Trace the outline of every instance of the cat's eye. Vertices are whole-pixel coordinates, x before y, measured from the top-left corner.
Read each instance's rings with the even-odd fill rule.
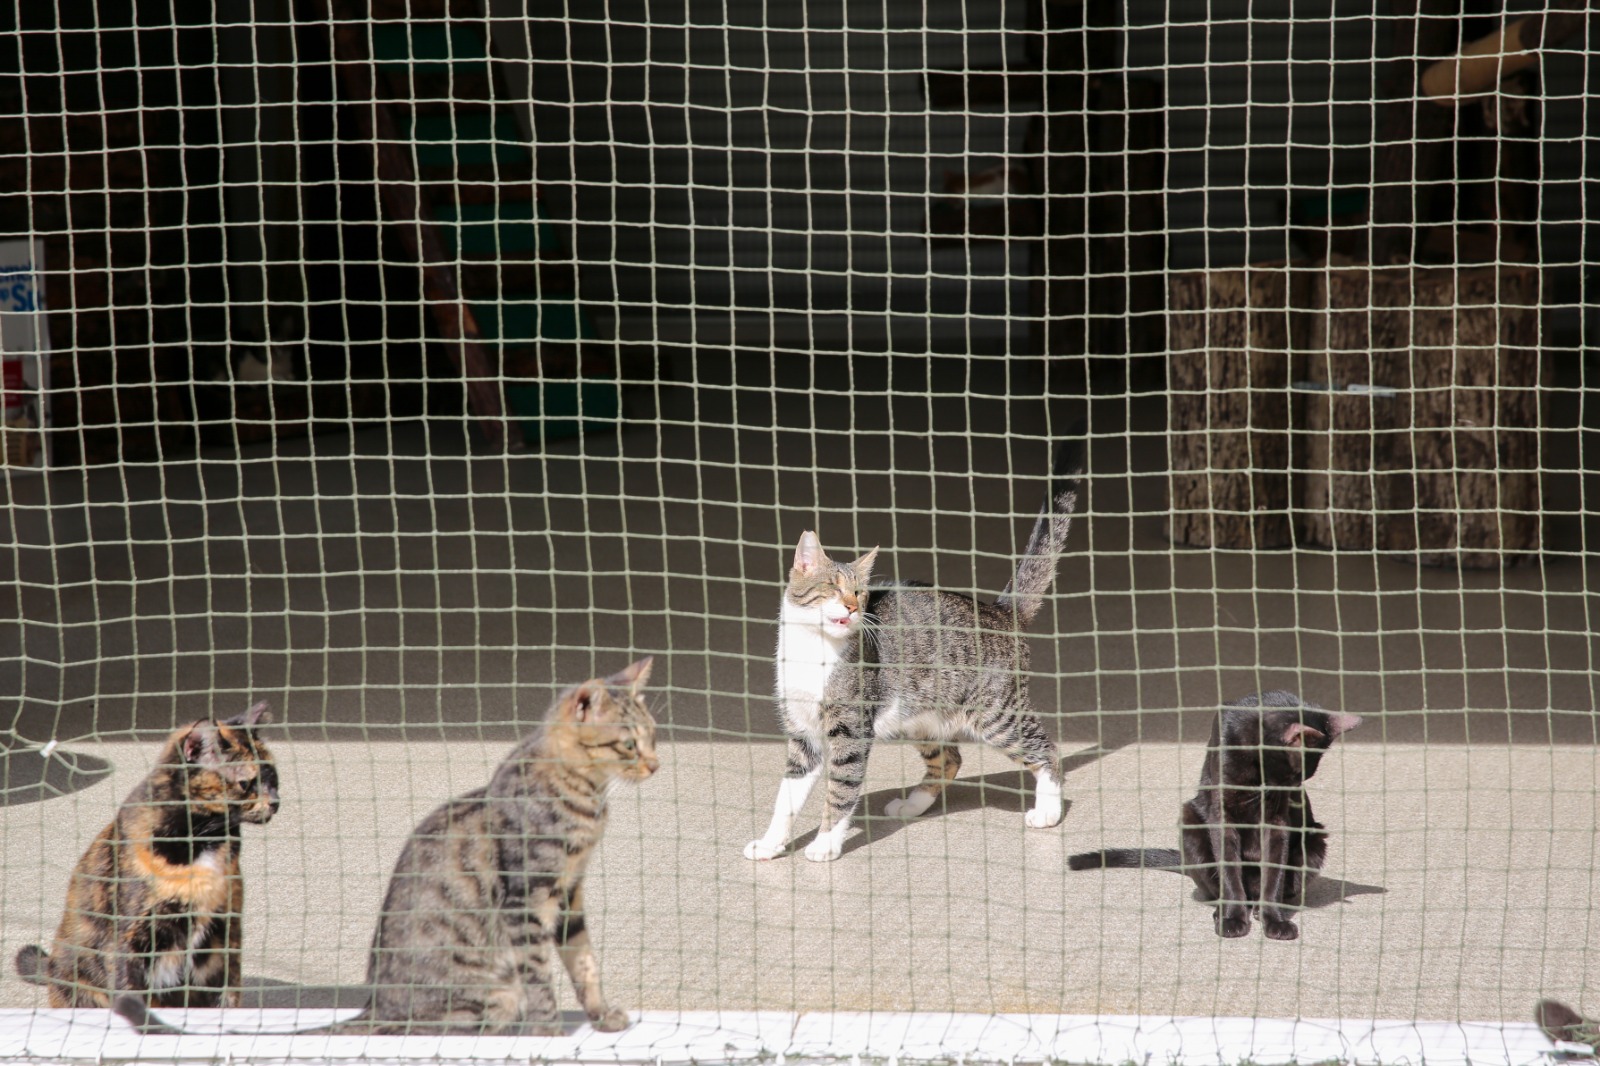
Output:
[[[622,739],[621,746],[624,751],[633,752],[637,750],[637,742],[631,737]]]
[[[251,796],[256,794],[258,786],[258,779],[252,779],[241,784],[242,792],[247,796]]]

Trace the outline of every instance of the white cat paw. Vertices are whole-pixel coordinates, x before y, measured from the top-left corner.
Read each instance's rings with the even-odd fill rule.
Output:
[[[935,797],[919,790],[914,790],[903,798],[890,800],[886,805],[885,810],[886,816],[912,819],[921,815],[933,804]]]
[[[1063,817],[1063,812],[1059,806],[1052,809],[1041,810],[1037,808],[1031,809],[1025,814],[1025,823],[1027,827],[1040,829],[1053,827],[1059,824]]]
[[[804,854],[807,859],[816,862],[827,862],[838,858],[842,850],[842,842],[838,840],[830,833],[823,833],[805,847]]]
[[[744,850],[744,857],[749,860],[756,861],[761,861],[773,859],[785,850],[785,844],[774,845],[768,844],[765,840],[759,839],[748,843]]]

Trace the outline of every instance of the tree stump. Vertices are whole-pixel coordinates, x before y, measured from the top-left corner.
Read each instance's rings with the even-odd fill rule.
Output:
[[[1291,272],[1284,263],[1178,275],[1171,282],[1169,436],[1171,466],[1168,535],[1176,543],[1207,547],[1259,549],[1289,544],[1288,500],[1289,414],[1288,370],[1291,341]]]
[[[1498,266],[1467,271],[1442,268],[1416,271],[1411,288],[1410,361],[1394,364],[1400,418],[1408,432],[1397,435],[1391,462],[1396,472],[1386,512],[1378,526],[1378,547],[1385,551],[1413,554],[1419,564],[1493,569],[1528,559],[1539,551],[1541,540],[1540,430],[1543,404],[1543,369],[1538,347],[1540,280],[1538,268]]]
[[[1297,394],[1300,408],[1295,458],[1298,531],[1301,543],[1340,550],[1370,551],[1375,545],[1375,513],[1387,508],[1399,403],[1393,389],[1397,363],[1410,363],[1406,308],[1410,301],[1410,271],[1364,267],[1356,269],[1330,269],[1314,274],[1312,305],[1320,310],[1311,319],[1303,373],[1310,388]]]

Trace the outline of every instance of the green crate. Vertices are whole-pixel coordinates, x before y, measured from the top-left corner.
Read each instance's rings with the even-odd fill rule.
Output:
[[[507,382],[505,389],[506,402],[512,419],[519,420],[526,443],[536,446],[546,441],[577,436],[585,432],[615,428],[621,418],[620,386],[616,382],[569,380]]]
[[[568,298],[537,301],[507,301],[497,304],[488,303],[470,305],[483,341],[519,343],[540,340],[566,341],[592,339],[596,334],[588,317],[578,305]]]
[[[487,39],[475,28],[461,25],[390,23],[372,26],[372,58],[381,65],[398,64],[424,70],[445,68],[455,65],[488,65]]]
[[[452,255],[486,256],[508,256],[516,254],[541,252],[552,253],[559,249],[559,243],[552,228],[540,218],[532,201],[514,201],[505,203],[469,204],[464,205],[442,204],[435,208],[435,220]]]

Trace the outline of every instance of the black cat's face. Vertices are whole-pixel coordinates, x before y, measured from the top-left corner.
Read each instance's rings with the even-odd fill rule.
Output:
[[[1303,783],[1315,774],[1322,756],[1339,736],[1361,724],[1360,716],[1324,711],[1310,706],[1262,711],[1261,715],[1260,740],[1262,747],[1263,779],[1284,784]]]

